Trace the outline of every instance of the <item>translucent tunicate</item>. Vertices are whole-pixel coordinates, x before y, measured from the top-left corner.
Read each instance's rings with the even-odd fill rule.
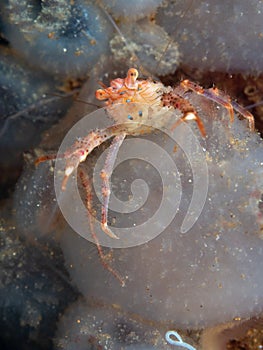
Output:
[[[180,57],[177,42],[172,42],[170,38],[163,28],[146,20],[141,20],[136,23],[123,25],[119,28],[123,36],[117,35],[110,41],[111,50],[114,55],[115,60],[120,62],[124,67],[128,65],[136,65],[140,68],[145,66],[147,74],[154,74],[163,75],[174,72],[179,65]],[[132,58],[132,63],[130,62],[130,58]]]
[[[2,5],[4,17],[4,34],[12,46],[24,57],[32,64],[39,66],[44,70],[50,73],[80,77],[87,74],[89,69],[91,69],[103,52],[107,52],[108,43],[113,29],[112,25],[98,7],[91,3],[78,0],[71,2],[59,0],[51,0],[43,2],[39,5],[27,0],[19,1],[12,0],[6,5]]]
[[[176,42],[180,43],[180,50],[184,64],[203,71],[241,72],[247,74],[260,74],[262,71],[262,62],[261,57],[263,38],[263,23],[262,19],[263,9],[263,2],[255,0],[249,2],[245,0],[223,1],[212,0],[208,1],[183,1],[172,1],[166,2],[165,6],[159,8],[156,20]]]
[[[166,343],[162,335],[163,331],[160,325],[160,331],[154,325],[148,325],[141,321],[134,319],[131,315],[123,313],[112,305],[104,305],[96,304],[96,299],[90,303],[81,300],[72,304],[60,319],[55,340],[55,348],[63,350],[78,350],[99,348],[117,350],[167,350],[171,348]]]
[[[0,130],[0,163],[2,176],[0,181],[1,195],[3,195],[14,182],[19,174],[18,170],[22,165],[22,153],[37,145],[40,140],[41,132],[48,128],[62,116],[72,102],[72,98],[62,98],[55,96],[47,95],[55,92],[55,86],[59,84],[57,80],[45,73],[34,70],[22,60],[12,54],[11,50],[7,49],[2,49],[0,56],[0,119],[1,123]]]
[[[222,106],[217,108],[202,97],[191,94],[191,102],[197,107],[205,125],[208,137],[204,141],[194,126],[196,141],[190,139],[190,130],[181,124],[176,130],[178,139],[176,145],[162,135],[153,134],[146,137],[156,142],[173,158],[179,172],[182,189],[182,196],[178,212],[174,212],[174,220],[155,239],[135,247],[123,249],[104,249],[105,254],[109,253],[111,266],[117,269],[126,280],[126,287],[121,287],[118,281],[107,271],[103,268],[93,245],[70,230],[62,238],[62,245],[72,278],[86,298],[95,296],[108,304],[117,304],[124,310],[158,322],[175,321],[178,328],[204,327],[231,320],[235,317],[248,317],[260,313],[263,307],[261,298],[263,287],[261,279],[263,246],[261,235],[262,226],[258,216],[263,190],[263,155],[262,142],[258,135],[249,130],[245,121],[236,119],[233,125],[229,126],[229,115]],[[122,227],[134,227],[134,232],[143,219],[147,223],[160,205],[160,199],[163,191],[167,200],[172,203],[179,198],[170,197],[167,184],[162,190],[162,183],[147,163],[147,157],[138,155],[136,159],[126,160],[121,168],[120,162],[125,155],[125,141],[123,147],[124,153],[119,153],[120,160],[111,180],[117,197],[120,190],[126,201],[131,192],[127,182],[123,183],[123,179],[146,179],[149,192],[146,204],[127,215],[121,213],[113,212],[110,217],[120,231]],[[180,230],[193,194],[196,190],[204,192],[206,197],[204,208],[193,226],[186,232]],[[198,155],[190,163],[184,156],[183,150],[190,146],[195,153],[197,139],[204,150],[205,161]],[[195,182],[206,162],[209,174],[207,194],[203,185]],[[166,167],[165,158],[158,157],[158,169]],[[171,186],[180,187],[176,175],[171,182]],[[163,215],[168,215],[169,205]],[[157,221],[154,226],[161,225],[161,221]],[[197,207],[191,214],[197,213]],[[151,227],[147,227],[147,231],[151,232]],[[193,171],[198,172],[193,177]],[[125,198],[125,184],[127,188]],[[100,231],[97,225],[96,232]]]
[[[138,0],[131,2],[124,0],[114,0],[110,2],[105,0],[102,0],[103,5],[107,8],[106,9],[110,11],[115,18],[120,18],[124,17],[127,20],[132,20],[144,17],[145,16],[149,15],[154,12],[157,7],[164,1],[162,0]]]

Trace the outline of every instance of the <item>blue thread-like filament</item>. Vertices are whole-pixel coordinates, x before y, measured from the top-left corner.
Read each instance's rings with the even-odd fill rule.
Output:
[[[182,347],[189,350],[197,350],[194,347],[184,342],[179,334],[175,331],[167,331],[165,335],[165,338],[166,340],[169,344],[177,346]],[[179,340],[174,340],[173,338],[177,338]]]

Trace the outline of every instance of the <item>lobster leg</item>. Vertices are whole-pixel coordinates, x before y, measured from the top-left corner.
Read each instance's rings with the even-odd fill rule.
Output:
[[[246,119],[248,120],[249,127],[252,132],[255,128],[254,123],[254,118],[252,114],[244,108],[242,107],[234,101],[232,101],[228,95],[218,89],[214,87],[209,89],[205,89],[200,86],[199,85],[188,80],[183,80],[180,84],[184,89],[193,91],[199,95],[202,95],[208,99],[209,99],[223,106],[229,111],[230,120],[231,124],[234,120],[234,110],[237,112]]]
[[[118,237],[112,232],[108,226],[108,209],[111,190],[110,189],[110,179],[112,174],[115,161],[120,147],[126,137],[126,133],[122,133],[122,134],[115,136],[109,149],[104,168],[101,172],[102,184],[102,190],[103,200],[102,211],[101,226],[103,230],[106,234],[112,238],[118,239]]]
[[[81,168],[79,171],[79,175],[83,186],[86,192],[86,198],[87,212],[89,220],[90,229],[91,235],[96,245],[99,256],[99,257],[104,268],[107,270],[120,282],[121,286],[125,286],[125,282],[124,280],[118,272],[109,264],[107,255],[105,255],[102,249],[96,234],[95,232],[94,223],[94,219],[95,215],[93,207],[92,198],[92,189],[90,181],[88,176]]]

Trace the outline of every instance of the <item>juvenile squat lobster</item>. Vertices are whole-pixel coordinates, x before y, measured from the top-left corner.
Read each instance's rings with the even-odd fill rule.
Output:
[[[179,85],[174,88],[170,87],[165,87],[162,83],[151,80],[142,80],[138,79],[138,70],[130,67],[125,78],[118,78],[111,81],[109,87],[102,84],[102,89],[96,90],[96,98],[100,100],[105,100],[106,108],[110,116],[114,119],[115,124],[106,128],[92,131],[85,137],[76,141],[71,148],[58,157],[66,159],[66,163],[63,181],[62,182],[62,190],[66,189],[67,181],[75,169],[77,169],[80,163],[84,162],[89,154],[97,147],[109,139],[113,137],[112,145],[109,148],[104,167],[101,172],[103,203],[102,202],[101,225],[102,229],[110,238],[119,239],[108,226],[108,209],[111,190],[110,189],[110,181],[118,151],[124,140],[127,135],[135,136],[144,133],[150,133],[153,128],[158,128],[167,125],[167,118],[163,118],[164,112],[176,110],[181,111],[181,117],[174,122],[172,128],[175,128],[178,123],[195,120],[202,136],[205,137],[206,133],[204,125],[196,110],[186,97],[187,92],[192,91],[225,107],[229,113],[230,122],[234,121],[234,110],[247,119],[250,130],[254,130],[254,119],[251,113],[233,101],[225,94],[216,88],[204,89],[200,86],[188,80],[182,81]],[[103,266],[107,269],[124,285],[122,277],[109,265],[96,236],[93,227],[93,223],[91,223],[91,234],[96,244]],[[80,175],[82,183],[87,193],[87,207],[90,220],[92,220],[91,189],[88,177],[80,170]],[[56,155],[46,155],[36,159],[36,164],[48,160],[56,158]],[[173,113],[168,114],[171,118]]]
[[[110,180],[114,164],[118,151],[126,136],[150,132],[151,128],[147,127],[149,119],[154,127],[161,127],[167,123],[166,119],[161,118],[161,113],[165,110],[172,108],[180,110],[182,114],[181,118],[174,123],[173,128],[177,126],[179,122],[195,120],[202,136],[205,137],[206,133],[204,125],[196,110],[184,96],[187,91],[191,90],[225,107],[229,112],[230,121],[233,122],[234,118],[234,110],[248,120],[250,130],[254,130],[254,119],[253,115],[231,99],[225,94],[216,88],[204,89],[200,86],[188,80],[182,81],[176,88],[166,87],[160,82],[149,80],[138,80],[138,69],[130,68],[125,78],[118,78],[111,81],[109,87],[103,85],[103,89],[96,90],[96,98],[100,100],[104,100],[108,109],[116,124],[107,128],[90,132],[87,136],[77,141],[62,157],[66,159],[66,164],[64,178],[62,184],[62,190],[66,190],[66,184],[69,177],[82,161],[83,163],[89,154],[97,147],[110,138],[114,137],[113,141],[110,147],[104,168],[101,172],[101,176],[103,184],[102,190],[103,198],[101,225],[104,232],[112,238],[118,238],[111,230],[108,226],[108,207],[110,195]],[[123,112],[119,113],[117,104],[129,105],[129,112],[124,115]],[[56,159],[55,155],[47,155],[37,159],[35,164],[51,159]],[[137,108],[141,103],[141,108]]]

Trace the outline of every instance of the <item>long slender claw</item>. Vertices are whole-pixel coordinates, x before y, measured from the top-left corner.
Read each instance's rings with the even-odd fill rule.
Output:
[[[114,166],[115,161],[120,147],[126,136],[126,133],[121,133],[115,137],[109,149],[104,168],[101,172],[102,186],[103,202],[102,207],[101,226],[103,231],[110,237],[116,239],[120,238],[114,234],[110,229],[107,224],[108,220],[108,209],[111,190],[110,185],[110,180]]]
[[[52,160],[56,159],[57,155],[55,154],[51,154],[53,155],[47,155],[38,157],[35,161],[35,165],[38,166],[39,164],[48,160]]]
[[[183,120],[187,121],[191,121],[192,120],[196,121],[198,127],[201,133],[202,137],[205,137],[206,135],[206,133],[204,125],[200,117],[196,114],[192,112],[188,112],[183,118]]]
[[[187,112],[183,117],[179,119],[172,125],[171,130],[171,131],[175,130],[177,126],[178,126],[184,121],[192,121],[192,120],[196,121],[198,127],[203,138],[204,137],[206,136],[206,133],[204,125],[200,117],[198,117],[198,115],[193,112]]]
[[[93,238],[98,250],[99,257],[104,268],[110,272],[120,283],[123,288],[125,285],[125,281],[123,277],[108,263],[106,256],[103,251],[101,247],[98,239],[95,232],[94,225],[94,218],[92,213],[93,211],[92,195],[92,191],[90,181],[87,174],[85,174],[80,168],[80,172],[79,172],[82,183],[86,191],[87,213],[89,220],[90,230],[91,235]]]
[[[62,191],[65,191],[66,190],[66,186],[69,178],[70,176],[73,172],[76,167],[72,166],[67,166],[65,170],[65,174],[63,178],[61,187]]]
[[[207,98],[223,106],[228,110],[230,118],[230,122],[233,123],[234,119],[234,110],[237,112],[246,119],[248,120],[249,127],[251,131],[254,131],[255,129],[254,117],[251,113],[234,101],[231,100],[230,97],[223,92],[216,88],[204,89],[200,86],[188,80],[183,80],[180,85],[185,89],[189,89],[195,92],[200,95],[202,95]]]
[[[109,227],[108,227],[107,223],[101,223],[101,227],[105,234],[106,234],[111,238],[115,239],[119,239],[119,237],[113,233]]]
[[[250,130],[253,131],[255,130],[255,123],[253,115],[247,110],[234,101],[232,101],[232,104],[235,110],[246,119],[247,119]]]

